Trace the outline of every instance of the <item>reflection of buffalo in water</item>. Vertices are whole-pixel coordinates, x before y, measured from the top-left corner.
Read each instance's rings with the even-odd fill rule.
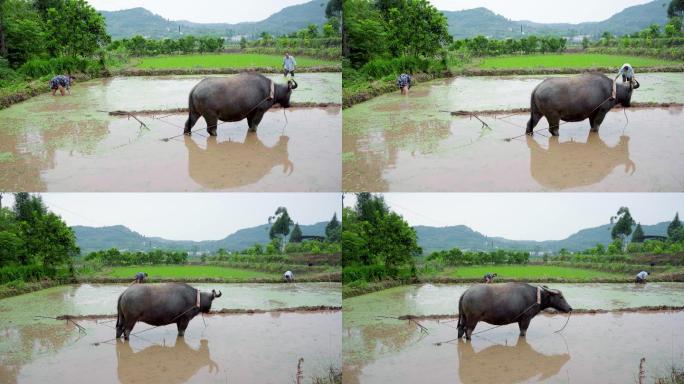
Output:
[[[527,342],[524,337],[519,337],[516,346],[492,345],[478,352],[475,351],[471,342],[458,342],[459,375],[462,383],[480,383],[527,382],[533,378],[537,381],[541,382],[559,373],[564,364],[570,359],[569,354],[551,355],[547,356],[533,349]]]
[[[289,137],[281,135],[276,146],[270,147],[266,146],[258,139],[257,135],[247,133],[244,143],[229,141],[218,142],[215,137],[208,137],[206,149],[201,148],[191,137],[185,137],[185,145],[188,150],[189,162],[189,174],[193,180],[205,187],[215,189],[234,188],[254,183],[260,180],[272,170],[276,165],[283,165],[283,173],[291,174],[294,169],[293,163],[289,160],[288,147]]]
[[[219,371],[218,366],[211,358],[207,340],[200,340],[200,348],[196,350],[187,345],[184,339],[178,337],[174,346],[153,345],[135,353],[129,343],[118,341],[116,347],[118,365],[117,372],[120,383],[137,383],[152,382],[175,383],[185,383],[203,367],[208,366],[210,372]]]
[[[527,136],[527,143],[530,153],[530,169],[532,177],[543,186],[555,189],[562,189],[592,185],[601,181],[619,165],[625,165],[625,172],[635,173],[636,168],[635,164],[629,157],[629,136],[621,136],[618,145],[610,147],[596,134],[590,133],[586,143],[571,141],[561,143],[557,136],[549,138],[548,149],[544,149],[534,138]]]

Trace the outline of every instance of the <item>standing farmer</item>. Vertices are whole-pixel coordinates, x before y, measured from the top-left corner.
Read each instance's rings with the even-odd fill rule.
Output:
[[[296,67],[297,64],[295,58],[288,53],[290,52],[286,52],[283,62],[284,74],[285,77],[287,77],[288,73],[292,75],[293,78],[295,74],[295,72],[294,74]]]
[[[59,90],[62,96],[65,96],[65,88],[70,95],[70,88],[74,81],[74,77],[69,75],[65,76],[66,75],[58,75],[50,80],[49,84],[52,92],[52,96],[56,96],[56,91]]]

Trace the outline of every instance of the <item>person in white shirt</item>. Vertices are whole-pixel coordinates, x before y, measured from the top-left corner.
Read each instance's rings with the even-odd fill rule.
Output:
[[[294,282],[294,277],[293,272],[292,272],[288,270],[284,273],[283,278],[288,282]]]
[[[646,271],[640,271],[636,276],[636,281],[634,281],[638,284],[645,284],[646,282],[646,277],[648,276],[648,272]]]
[[[286,52],[283,62],[284,74],[285,78],[289,73],[293,78],[296,67],[296,63],[297,65],[295,58],[288,53],[290,52]]]

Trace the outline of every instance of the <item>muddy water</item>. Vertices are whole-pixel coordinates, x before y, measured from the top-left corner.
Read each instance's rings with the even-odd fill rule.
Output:
[[[640,358],[645,357],[646,382],[653,382],[655,377],[667,375],[670,364],[684,360],[684,311],[674,312],[630,313],[611,313],[592,315],[573,315],[562,335],[554,334],[565,322],[564,316],[538,316],[533,319],[526,338],[518,338],[517,324],[508,325],[473,337],[472,342],[454,342],[435,347],[434,343],[456,338],[456,324],[432,321],[421,321],[429,330],[429,335],[424,335],[413,325],[397,321],[393,323],[378,322],[358,327],[343,327],[343,383],[422,383],[427,376],[432,382],[493,383],[586,383],[590,382],[617,383],[635,382],[638,375]],[[491,326],[481,322],[476,329],[483,330]]]
[[[116,314],[116,302],[119,295],[129,286],[122,284],[83,284],[60,286],[0,300],[0,318],[2,322],[21,323],[37,321],[51,324],[51,320],[33,319],[37,315],[53,317],[66,314],[73,315],[93,315]],[[256,284],[230,284],[192,283],[191,286],[206,292],[216,289],[222,291],[222,297],[213,301],[212,310],[231,309],[251,309],[264,310],[290,308],[305,306],[341,306],[341,285],[337,283]]]
[[[341,112],[339,107],[291,109],[284,114],[282,109],[267,112],[256,133],[248,133],[246,121],[220,124],[217,137],[207,137],[204,120],[200,119],[195,127],[200,130],[191,137],[182,136],[185,114],[162,116],[140,116],[149,129],[142,128],[137,121],[124,117],[113,117],[90,110],[86,112],[64,110],[73,99],[55,98],[44,101],[31,99],[0,112],[0,188],[6,190],[52,191],[201,191],[218,190],[251,191],[339,191],[341,170],[340,157]],[[29,112],[30,108],[40,108],[40,113]],[[168,141],[161,139],[181,135]],[[73,109],[81,108],[74,103]]]
[[[522,136],[509,142],[504,139],[524,134],[528,114],[490,116],[482,117],[490,129],[474,118],[450,115],[441,111],[439,98],[432,96],[429,89],[412,91],[410,98],[398,98],[389,106],[382,106],[384,99],[378,98],[344,111],[343,140],[343,189],[353,191],[642,191],[680,191],[684,189],[684,171],[677,165],[684,161],[684,127],[681,122],[684,115],[681,107],[627,110],[627,119],[622,111],[612,111],[606,117],[598,134],[590,134],[588,121],[560,125],[560,137],[549,137],[546,130],[531,137]],[[547,121],[542,118],[537,129],[549,127]]]
[[[157,76],[135,77],[121,77],[98,79],[77,84],[73,87],[72,94],[69,98],[61,99],[52,105],[62,111],[65,110],[59,105],[74,104],[70,110],[103,110],[110,111],[119,110],[132,111],[183,108],[188,108],[188,95],[191,89],[205,77],[229,77],[234,75],[210,75],[196,76]],[[293,92],[291,102],[341,103],[341,73],[305,73],[296,75],[299,87]],[[43,94],[33,99],[29,102],[40,104],[54,98],[48,94]],[[278,75],[267,75],[277,83],[284,83],[283,77]],[[36,106],[35,111],[42,112],[42,106]]]
[[[546,78],[559,76],[547,75],[540,76],[507,76],[459,77],[437,80],[425,83],[412,88],[408,98],[402,96],[397,92],[380,96],[368,102],[349,109],[350,116],[354,116],[355,110],[366,103],[372,111],[387,111],[391,110],[400,112],[409,105],[412,113],[421,113],[420,107],[426,107],[429,111],[440,110],[454,111],[458,110],[475,111],[523,108],[529,108],[531,91]],[[632,102],[671,102],[684,103],[684,73],[648,73],[637,75],[641,87],[634,91]]]
[[[327,376],[328,367],[341,367],[341,312],[279,313],[249,315],[205,316],[206,329],[200,317],[192,319],[183,340],[176,337],[177,331],[173,325],[156,328],[132,338],[129,343],[121,342],[103,343],[96,347],[93,343],[115,337],[112,322],[79,321],[88,333],[80,335],[74,326],[61,323],[30,325],[0,325],[0,383],[72,383],[84,381],[102,383],[220,383],[249,382],[272,383],[294,382],[299,359],[303,358],[302,368],[305,383],[311,383],[314,377]],[[148,325],[138,324],[134,331],[148,329]]]
[[[344,300],[345,326],[355,326],[376,323],[376,316],[431,315],[439,315],[454,314],[458,312],[458,301],[462,293],[471,285],[467,284],[423,284],[397,287]],[[684,306],[684,283],[653,282],[643,285],[612,283],[580,284],[548,284],[551,288],[560,289],[573,308],[578,309],[603,309],[607,310],[648,306]]]

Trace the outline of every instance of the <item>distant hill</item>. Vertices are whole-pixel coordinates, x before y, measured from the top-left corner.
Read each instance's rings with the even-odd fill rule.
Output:
[[[261,21],[255,22],[244,22],[235,24],[211,23],[196,23],[182,20],[176,21],[168,20],[143,8],[135,8],[117,11],[99,11],[105,18],[107,25],[107,30],[113,39],[129,38],[138,34],[148,38],[180,38],[179,30],[184,35],[228,37],[243,35],[256,36],[265,31],[273,35],[287,34],[305,28],[310,24],[322,25],[326,23],[325,10],[328,0],[314,0],[307,3],[287,7]]]
[[[498,39],[505,38],[521,38],[521,26],[524,35],[553,35],[567,37],[588,35],[597,38],[605,31],[609,31],[614,34],[621,35],[642,30],[654,23],[664,25],[667,21],[667,7],[671,0],[656,0],[649,3],[629,7],[607,19],[599,22],[586,22],[577,24],[563,23],[537,23],[530,21],[516,21],[508,19],[485,8],[480,8],[458,11],[442,11],[448,20],[450,34],[459,39],[481,35]]]
[[[241,229],[220,240],[195,241],[181,240],[170,240],[158,237],[146,237],[122,225],[102,227],[73,226],[78,245],[83,253],[104,249],[117,248],[121,250],[138,251],[144,251],[155,249],[207,252],[214,252],[221,248],[234,251],[242,250],[252,246],[256,243],[266,244],[270,241],[268,233],[270,227],[267,223],[259,226]],[[327,222],[320,222],[312,225],[300,225],[304,235],[324,236]]]
[[[598,227],[583,229],[562,240],[534,241],[522,240],[512,240],[499,237],[488,237],[483,234],[463,225],[444,227],[416,226],[418,242],[426,255],[437,250],[450,249],[456,247],[465,250],[479,250],[486,251],[498,248],[542,252],[557,252],[564,247],[570,251],[579,251],[593,247],[598,243],[608,244],[612,241],[610,234],[612,227],[609,223]],[[666,235],[668,222],[663,222],[653,225],[641,225],[646,235]]]

